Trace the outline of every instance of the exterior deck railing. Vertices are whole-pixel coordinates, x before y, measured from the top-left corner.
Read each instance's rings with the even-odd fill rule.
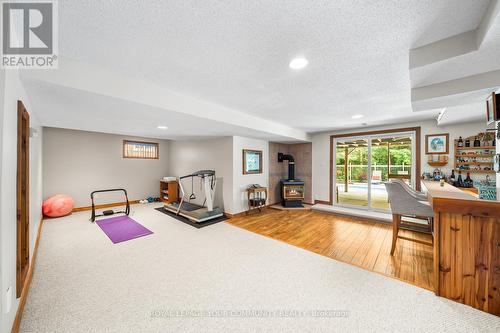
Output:
[[[372,171],[381,171],[382,181],[387,181],[388,175],[390,173],[391,177],[396,175],[403,176],[411,176],[411,165],[406,165],[391,165],[388,173],[388,165],[372,165]],[[348,181],[353,181],[353,180],[362,182],[368,180],[368,165],[356,165],[352,164],[347,166]],[[336,165],[336,176],[338,181],[344,181],[345,179],[344,171],[345,165]]]

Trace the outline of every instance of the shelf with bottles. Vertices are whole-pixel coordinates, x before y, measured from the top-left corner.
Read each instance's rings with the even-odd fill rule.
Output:
[[[493,153],[473,153],[465,153],[465,152],[461,154],[455,154],[455,157],[471,157],[469,158],[476,157],[488,157],[493,158],[495,154]]]
[[[462,138],[461,136],[455,140],[455,149],[459,150],[490,149],[495,149],[496,143],[496,139],[495,135],[491,132],[483,132],[476,134],[478,135]]]
[[[457,162],[456,164],[457,166],[466,165],[473,165],[477,166],[486,165],[493,165],[493,162],[489,162],[475,161],[467,161],[463,162]]]
[[[493,150],[497,147],[495,146],[471,146],[467,147],[463,146],[464,147],[456,146],[455,149],[458,150],[474,150],[489,149],[493,149]]]
[[[456,165],[477,164],[493,164],[493,156],[489,157],[480,157],[468,155],[461,155],[456,157]]]
[[[489,174],[489,173],[493,174],[496,172],[492,170],[486,170],[480,169],[482,170],[468,169],[459,169],[455,168],[454,171],[458,172],[458,171],[463,172],[478,173],[482,173]]]
[[[474,173],[479,174],[485,174],[494,173],[493,168],[493,159],[495,152],[496,138],[492,133],[486,132],[488,133],[480,133],[474,136],[462,138],[462,137],[455,141],[455,157],[454,170],[457,171]]]

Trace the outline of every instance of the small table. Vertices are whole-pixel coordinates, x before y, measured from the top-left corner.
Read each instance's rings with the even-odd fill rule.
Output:
[[[247,215],[251,210],[258,209],[260,213],[263,207],[264,208],[266,207],[266,203],[268,195],[268,192],[266,187],[261,187],[255,188],[251,187],[247,189],[248,204],[248,208]]]

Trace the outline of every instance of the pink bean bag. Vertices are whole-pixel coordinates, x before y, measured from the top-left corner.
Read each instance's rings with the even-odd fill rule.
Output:
[[[59,194],[49,198],[43,202],[42,210],[44,215],[50,217],[59,217],[64,216],[70,214],[74,207],[74,203],[73,199],[69,196],[61,194]]]

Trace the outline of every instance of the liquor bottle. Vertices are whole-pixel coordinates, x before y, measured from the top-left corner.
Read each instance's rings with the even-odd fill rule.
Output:
[[[461,171],[459,171],[457,182],[456,181],[457,185],[455,186],[459,187],[463,187],[463,181],[461,173]]]
[[[454,184],[456,180],[455,174],[453,169],[449,179],[450,184],[454,185]]]
[[[477,138],[479,137],[475,137],[474,143],[474,147],[480,147],[481,145],[481,143],[479,139]]]
[[[473,184],[473,182],[471,178],[470,179],[470,174],[471,173],[467,172],[467,176],[465,180],[464,181],[464,187],[471,188]]]
[[[463,147],[463,140],[461,136],[460,136],[457,143],[457,147]]]
[[[467,138],[465,141],[465,147],[470,147],[470,139]]]

